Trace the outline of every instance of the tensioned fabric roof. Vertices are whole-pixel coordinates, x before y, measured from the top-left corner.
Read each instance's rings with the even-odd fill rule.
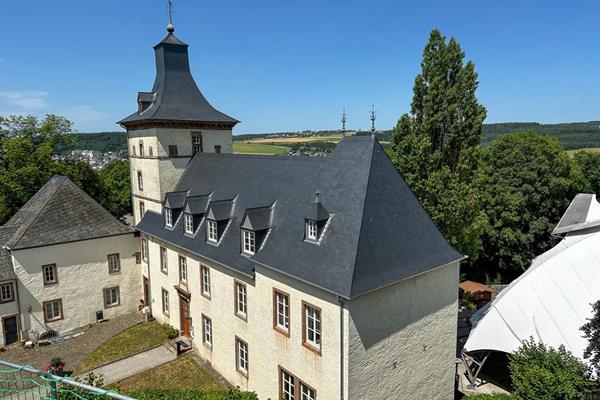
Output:
[[[464,347],[467,352],[490,350],[513,353],[520,347],[523,341],[532,338],[553,347],[563,345],[577,357],[582,358],[587,342],[580,329],[592,314],[592,304],[600,299],[600,228],[597,223],[600,222],[600,206],[593,195],[578,195],[573,201],[562,220],[563,224],[565,237],[553,248],[535,259],[527,271],[504,290],[490,303],[473,316],[474,327]],[[564,224],[565,218],[576,220],[577,224]]]

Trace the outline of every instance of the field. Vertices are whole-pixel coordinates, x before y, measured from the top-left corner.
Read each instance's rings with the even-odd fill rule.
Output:
[[[264,144],[256,143],[233,142],[233,152],[239,154],[262,154],[266,155],[283,154],[287,153],[290,149],[289,147],[281,146],[268,145]]]
[[[595,153],[600,152],[600,147],[594,147],[592,148],[584,148],[569,150],[567,150],[567,153],[572,156],[576,153],[580,151],[584,151],[591,152]]]
[[[336,143],[340,141],[342,137],[341,135],[333,135],[329,136],[312,136],[292,137],[258,138],[245,141],[246,143],[268,144],[273,143],[290,143],[288,144],[297,143],[320,142],[329,142]]]

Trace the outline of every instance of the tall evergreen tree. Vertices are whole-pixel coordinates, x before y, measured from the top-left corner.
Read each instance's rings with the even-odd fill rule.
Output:
[[[481,198],[478,188],[480,156],[480,146],[483,124],[486,114],[485,108],[479,104],[475,94],[478,84],[474,64],[470,61],[464,63],[465,55],[457,41],[453,38],[448,41],[438,30],[433,30],[424,49],[420,72],[415,79],[410,113],[402,115],[394,130],[392,141],[392,158],[411,188],[449,241],[460,251],[470,256],[472,260],[477,259],[481,246],[481,235],[487,225],[487,219],[481,208]]]

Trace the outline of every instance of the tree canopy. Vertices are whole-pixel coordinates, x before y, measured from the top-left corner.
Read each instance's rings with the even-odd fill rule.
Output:
[[[592,305],[593,312],[592,316],[587,323],[582,326],[583,336],[588,340],[588,344],[584,352],[584,358],[588,359],[596,375],[596,379],[600,381],[600,301],[598,301]]]

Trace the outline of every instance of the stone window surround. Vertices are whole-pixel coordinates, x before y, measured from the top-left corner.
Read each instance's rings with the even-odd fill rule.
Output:
[[[205,346],[212,351],[213,339],[212,319],[205,315],[206,314],[201,314],[202,324],[202,341],[204,345]],[[209,340],[207,340],[207,333],[206,326],[207,328],[207,323],[208,321],[209,330],[208,334]]]
[[[235,346],[236,366],[236,370],[242,375],[247,378],[249,374],[249,350],[248,343],[236,335],[235,338]],[[245,352],[244,360],[245,364],[245,369],[240,365],[241,357],[240,359],[241,354],[240,349],[244,348]]]
[[[160,262],[160,266],[161,272],[165,274],[166,275],[168,275],[168,253],[166,248],[162,246],[160,246],[159,250]]]
[[[323,320],[321,308],[309,303],[303,301],[301,302],[302,312],[302,345],[306,348],[310,350],[319,355],[322,355],[322,346],[323,348],[322,339],[322,331],[323,333],[322,322]],[[319,320],[319,346],[317,347],[312,343],[308,342],[307,333],[308,328],[307,323],[307,308],[312,308],[318,312]]]
[[[289,338],[290,336],[291,325],[290,310],[290,295],[283,291],[274,287],[273,290],[273,329],[278,332]],[[286,314],[288,324],[287,328],[282,327],[279,323],[279,308],[278,295],[284,296],[287,300],[287,316]]]
[[[112,253],[114,254],[109,254],[107,255],[108,269],[109,274],[115,274],[120,272],[121,270],[120,255],[119,253]],[[112,266],[111,259],[116,259],[116,264],[117,268],[112,270]]]
[[[62,298],[58,298],[58,299],[49,300],[42,303],[43,307],[44,322],[47,323],[55,322],[64,319],[62,300]],[[59,308],[59,317],[54,318],[50,319],[47,318],[47,311],[46,307],[57,302],[58,302]]]
[[[45,286],[49,286],[57,284],[58,282],[57,266],[56,263],[50,263],[52,264],[48,264],[42,265],[41,271],[42,269],[43,285]],[[47,277],[48,275],[46,269],[51,269],[54,280],[48,280]]]
[[[211,298],[211,290],[210,273],[210,269],[208,266],[201,264],[200,267],[201,286],[201,290],[200,291],[202,296],[210,300]],[[208,289],[207,291],[204,289]]]
[[[244,283],[234,278],[234,314],[239,318],[246,322],[247,322],[248,310],[248,298],[247,285]],[[243,302],[241,302],[240,291],[241,288],[243,288]],[[242,305],[243,311],[240,310],[240,305]]]
[[[161,293],[162,311],[165,316],[169,317],[170,313],[170,305],[169,292],[163,288],[161,288]]]
[[[2,293],[2,288],[6,286],[10,288],[8,290],[10,294],[10,299],[4,300],[0,294],[0,304],[10,303],[15,301],[15,296],[14,283],[12,282],[4,282],[0,284],[0,293]]]
[[[104,304],[104,308],[110,308],[115,307],[120,305],[120,290],[119,286],[114,286],[103,289]],[[109,304],[107,300],[108,300],[111,293],[110,291],[114,289],[116,289],[117,299],[116,303],[112,304]]]
[[[307,384],[296,376],[284,368],[278,365],[279,376],[278,380],[279,384],[278,394],[280,398],[284,398],[283,388],[283,377],[284,373],[288,375],[292,378],[293,382],[293,395],[295,399],[299,399],[304,398],[302,395],[302,389],[306,388],[312,391],[314,395],[313,399],[316,400],[317,398],[317,391],[311,386]]]

